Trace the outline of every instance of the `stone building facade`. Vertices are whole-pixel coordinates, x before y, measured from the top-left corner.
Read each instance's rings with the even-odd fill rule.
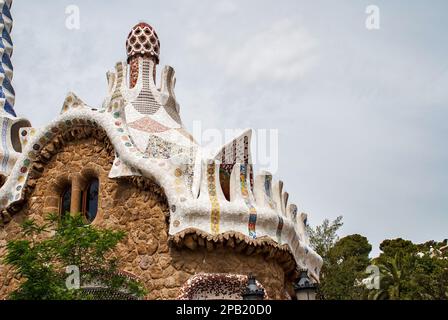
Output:
[[[182,124],[179,105],[174,94],[175,79],[173,68],[166,66],[162,70],[160,86],[156,87],[156,67],[159,61],[160,43],[155,30],[147,23],[139,23],[131,31],[126,42],[128,61],[117,63],[114,71],[108,72],[109,93],[100,109],[89,107],[72,92],[67,96],[60,114],[44,128],[33,128],[30,122],[2,109],[0,119],[4,125],[0,155],[2,163],[0,197],[0,258],[4,256],[6,242],[17,237],[20,223],[28,217],[41,221],[47,213],[81,212],[86,215],[86,221],[96,226],[126,231],[126,238],[118,246],[115,254],[119,257],[120,269],[133,275],[143,283],[148,293],[146,299],[205,299],[209,298],[240,299],[250,273],[256,277],[258,286],[265,289],[265,299],[295,299],[294,284],[301,270],[306,269],[313,282],[318,282],[322,259],[310,248],[305,230],[307,214],[299,214],[296,206],[288,203],[288,193],[283,191],[283,182],[275,180],[269,172],[253,173],[250,154],[250,129],[224,146],[212,159],[205,158],[199,146]],[[0,299],[4,299],[19,283],[12,270],[0,263]],[[10,1],[0,1],[3,6],[10,6]]]

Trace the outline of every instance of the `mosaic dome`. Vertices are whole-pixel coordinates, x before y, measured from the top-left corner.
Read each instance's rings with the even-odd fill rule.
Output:
[[[132,58],[136,56],[144,56],[153,57],[156,63],[160,62],[159,61],[160,47],[160,42],[158,38],[157,34],[153,28],[148,24],[143,22],[134,26],[129,34],[126,42],[126,46],[128,61]]]

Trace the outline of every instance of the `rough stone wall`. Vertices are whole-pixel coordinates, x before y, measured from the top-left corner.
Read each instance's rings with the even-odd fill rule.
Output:
[[[11,221],[0,227],[0,259],[4,256],[6,241],[18,236],[19,226],[26,216],[42,221],[45,213],[58,211],[59,195],[70,180],[77,178],[87,181],[89,177],[96,176],[100,182],[98,213],[93,225],[125,231],[127,236],[118,246],[116,253],[120,258],[121,264],[120,268],[137,276],[146,286],[148,292],[147,299],[176,299],[182,286],[190,277],[199,272],[214,273],[227,273],[245,274],[252,272],[267,291],[270,298],[277,299],[285,298],[285,277],[283,269],[274,259],[267,260],[261,255],[248,255],[217,246],[214,250],[207,250],[205,246],[192,250],[185,248],[180,249],[170,244],[168,233],[168,205],[159,187],[150,182],[142,183],[143,178],[130,180],[121,179],[119,180],[109,179],[108,174],[112,165],[113,155],[100,141],[91,137],[64,144],[56,154],[45,164],[41,177],[36,179],[36,185],[20,211],[13,215]],[[12,277],[12,273],[7,266],[0,264],[0,299],[4,299],[17,285],[19,280]]]

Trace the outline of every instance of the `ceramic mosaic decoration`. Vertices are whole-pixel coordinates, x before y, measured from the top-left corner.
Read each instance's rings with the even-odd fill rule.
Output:
[[[3,110],[12,116],[16,116],[13,108],[15,97],[15,93],[11,83],[13,75],[13,67],[10,59],[13,52],[13,45],[10,34],[12,27],[12,23],[13,23],[10,11],[12,0],[0,0],[0,26],[1,30],[0,41],[0,54],[1,58],[0,71],[0,103]]]
[[[0,174],[7,176],[10,172],[17,159],[20,155],[21,147],[19,140],[18,132],[21,127],[31,126],[27,119],[17,118],[13,108],[15,99],[15,93],[11,83],[13,76],[13,67],[11,61],[11,56],[13,52],[13,45],[10,34],[13,22],[11,16],[10,9],[12,2],[11,0],[0,0],[0,26],[1,30],[0,37],[0,54],[1,58],[0,71],[0,120],[1,132],[0,155]]]

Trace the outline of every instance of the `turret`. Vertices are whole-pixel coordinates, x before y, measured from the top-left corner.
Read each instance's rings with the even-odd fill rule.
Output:
[[[159,63],[160,43],[156,32],[149,24],[142,22],[133,27],[127,38],[126,45],[127,57],[128,55],[127,61],[130,67],[129,76],[130,74],[130,88],[133,88],[137,83],[139,72],[139,58],[147,62],[143,65],[149,67],[153,82],[155,82],[156,65]],[[148,74],[143,74],[143,77],[151,76]]]

